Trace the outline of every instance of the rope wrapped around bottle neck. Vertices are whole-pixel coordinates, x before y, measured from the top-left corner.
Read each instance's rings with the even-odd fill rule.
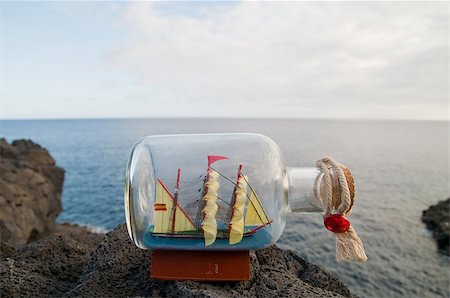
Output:
[[[322,205],[325,211],[324,217],[326,226],[326,221],[332,217],[340,219],[348,223],[348,228],[344,231],[334,232],[336,239],[336,257],[337,261],[355,260],[359,262],[363,262],[367,261],[367,257],[365,253],[363,244],[353,228],[346,218],[350,215],[354,202],[354,195],[355,195],[353,178],[348,168],[328,157],[326,157],[317,161],[316,165],[324,175],[319,175],[316,179],[314,187],[314,193],[317,199]],[[317,188],[320,183],[320,189]]]

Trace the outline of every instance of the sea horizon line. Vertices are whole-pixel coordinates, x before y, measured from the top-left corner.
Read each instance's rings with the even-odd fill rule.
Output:
[[[290,121],[366,121],[371,122],[375,121],[382,122],[449,122],[450,119],[422,119],[400,118],[323,118],[301,117],[84,117],[86,118],[78,117],[70,117],[66,118],[12,118],[0,119],[0,121],[8,122],[19,121],[87,121],[130,120],[213,120],[223,120],[227,121],[231,120],[258,121],[262,120],[277,121],[283,120]]]

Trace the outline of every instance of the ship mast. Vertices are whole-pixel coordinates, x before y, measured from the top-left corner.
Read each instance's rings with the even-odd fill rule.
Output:
[[[219,175],[216,171],[211,168],[211,164],[219,160],[228,159],[228,158],[224,156],[210,155],[208,158],[208,164],[207,173],[203,187],[202,200],[199,205],[199,209],[197,214],[196,223],[197,228],[200,229],[200,226],[203,231],[205,242],[205,246],[209,246],[215,242],[217,234],[217,226],[216,215],[218,208],[217,202],[218,196],[219,184],[218,179]]]
[[[153,232],[160,234],[176,234],[177,232],[188,231],[194,231],[195,229],[193,222],[181,207],[178,202],[178,193],[176,196],[177,199],[171,194],[161,180],[158,177],[156,188],[156,201],[154,205],[154,209],[155,213],[153,218],[154,224]],[[180,170],[178,173],[177,191],[179,188],[179,182]]]
[[[242,165],[239,165],[236,182],[233,191],[233,193],[229,210],[228,214],[229,222],[230,224],[232,219],[234,214],[234,207],[236,199],[236,192],[238,185],[241,173],[242,167]],[[229,223],[229,227],[230,225]]]
[[[208,173],[209,178],[206,184],[206,192],[203,198],[204,203],[204,207],[202,211],[203,217],[202,224],[201,224],[203,231],[205,242],[205,246],[209,246],[215,242],[217,234],[217,226],[216,215],[218,208],[217,202],[219,185],[218,180],[218,173],[210,169]]]
[[[200,230],[201,229],[201,225],[203,218],[202,210],[203,210],[205,203],[203,200],[204,195],[206,194],[207,190],[206,184],[209,178],[209,175],[207,170],[207,174],[203,182],[202,190],[200,200],[198,205],[197,214],[195,220],[195,226],[197,230]],[[209,165],[208,168],[209,170]]]
[[[234,244],[238,243],[242,240],[244,229],[244,213],[245,205],[247,198],[247,188],[248,184],[247,182],[248,178],[242,174],[242,165],[240,165],[238,171],[237,180],[233,194],[233,198],[231,206],[231,214],[229,224],[229,244]]]
[[[178,204],[179,185],[180,183],[180,173],[181,171],[179,167],[178,169],[177,176],[176,185],[173,198],[173,204],[171,214],[171,219],[170,217],[171,223],[171,233],[174,234],[175,232],[176,214],[176,208]]]

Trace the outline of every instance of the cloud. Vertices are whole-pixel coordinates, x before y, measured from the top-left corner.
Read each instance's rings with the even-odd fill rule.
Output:
[[[165,101],[174,110],[172,116],[191,116],[294,117],[446,119],[448,115],[448,50],[447,3],[443,2],[268,2],[244,2],[221,4],[190,3],[186,4],[137,2],[128,4],[120,22],[128,31],[126,45],[114,51],[111,58],[115,66],[135,74],[137,86],[148,88],[147,96],[152,99]],[[164,104],[155,104],[155,109],[165,113]]]

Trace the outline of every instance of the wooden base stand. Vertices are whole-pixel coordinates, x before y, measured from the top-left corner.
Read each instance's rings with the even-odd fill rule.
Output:
[[[159,280],[185,280],[208,281],[236,281],[249,280],[250,276],[249,251],[198,251],[154,250],[152,253],[151,278]]]

